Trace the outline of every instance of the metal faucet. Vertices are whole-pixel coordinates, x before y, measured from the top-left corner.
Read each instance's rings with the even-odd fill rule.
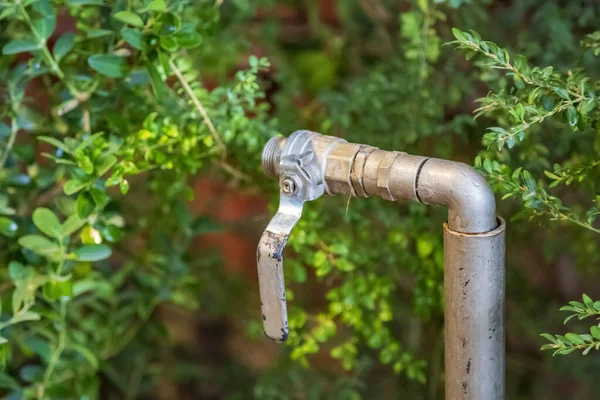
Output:
[[[445,360],[446,400],[504,400],[504,293],[505,221],[495,215],[495,201],[492,191],[482,176],[466,164],[392,151],[386,151],[367,145],[349,143],[343,139],[303,130],[295,132],[287,138],[273,138],[266,145],[263,152],[262,166],[266,177],[280,179],[280,202],[278,210],[261,237],[257,251],[258,274],[265,335],[275,341],[282,342],[289,336],[282,255],[290,233],[300,218],[304,202],[314,200],[324,194],[362,197],[379,196],[390,201],[413,201],[431,205],[444,205],[448,207],[448,221],[444,226]]]

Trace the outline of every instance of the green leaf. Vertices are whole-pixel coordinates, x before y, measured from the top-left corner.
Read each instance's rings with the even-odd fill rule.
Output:
[[[41,49],[38,43],[28,40],[13,40],[5,45],[2,50],[2,54],[7,55],[16,54],[24,52],[37,51]]]
[[[34,3],[32,7],[34,17],[33,22],[38,32],[44,39],[48,39],[54,31],[56,26],[56,11],[53,6],[51,2],[47,1],[39,1]]]
[[[134,48],[139,50],[143,50],[143,33],[136,29],[125,27],[120,30],[121,35],[126,42]]]
[[[142,10],[146,12],[149,11],[164,12],[167,8],[167,6],[165,0],[153,0]]]
[[[95,188],[91,188],[89,192],[96,206],[96,207],[103,208],[108,204],[109,200],[109,198],[107,194],[102,190]]]
[[[345,258],[340,258],[336,259],[336,268],[342,271],[348,272],[354,270],[356,266]]]
[[[68,52],[72,50],[74,44],[75,36],[72,32],[67,32],[60,37],[56,42],[53,48],[53,53],[55,58],[57,62],[61,60]]]
[[[84,174],[90,175],[93,173],[94,169],[94,165],[91,159],[87,156],[82,156],[78,158],[77,163],[80,168],[86,173]]]
[[[106,76],[113,78],[119,78],[123,76],[126,68],[125,58],[114,55],[104,54],[97,54],[89,57],[88,60],[88,64],[91,68],[100,73]]]
[[[129,11],[120,11],[113,15],[114,18],[124,23],[137,27],[142,28],[144,27],[144,23],[141,17],[137,14],[133,12]]]
[[[435,241],[432,237],[428,236],[422,236],[417,241],[417,253],[421,259],[425,259],[434,251],[435,247]]]
[[[518,53],[515,57],[514,64],[518,71],[519,70],[520,71],[527,67],[528,63],[526,58],[523,56],[519,54]]]
[[[92,351],[87,348],[83,346],[78,344],[70,343],[67,347],[77,352],[83,356],[90,364],[94,369],[98,369],[99,365],[98,359],[97,358]]]
[[[514,82],[517,89],[523,89],[525,88],[525,84],[523,80],[519,75],[515,74],[514,73],[513,78]]]
[[[110,154],[103,154],[95,161],[97,162],[96,167],[96,172],[97,176],[101,177],[102,176],[112,168],[112,166],[116,163],[117,159],[114,155]]]
[[[575,107],[571,106],[567,108],[566,116],[567,114],[567,120],[570,126],[573,127],[577,126],[579,119],[579,115]]]
[[[88,185],[86,182],[83,182],[75,180],[70,180],[65,183],[63,190],[66,195],[71,195],[77,193]]]
[[[181,25],[181,21],[178,16],[170,12],[165,14],[161,20],[161,25],[160,36],[167,36],[175,34],[180,29]]]
[[[99,244],[102,242],[102,238],[99,232],[90,225],[87,225],[81,232],[80,237],[83,244]]]
[[[42,136],[38,136],[37,139],[43,142],[44,142],[48,143],[61,150],[68,154],[72,154],[72,152],[65,146],[63,142],[57,139],[52,137]]]
[[[8,237],[13,237],[18,229],[18,225],[12,220],[6,217],[2,216],[0,218],[0,233]]]
[[[57,238],[61,236],[61,224],[58,218],[54,212],[50,209],[41,207],[34,210],[32,218],[35,226],[42,232],[48,236],[53,238]]]
[[[507,138],[506,143],[508,148],[511,149],[514,147],[515,143],[515,137],[513,136],[511,136]]]
[[[177,50],[178,46],[178,39],[174,37],[165,36],[160,38],[160,44],[163,49],[169,52],[173,52]]]
[[[525,183],[527,187],[530,192],[534,192],[536,190],[537,186],[536,182],[530,172],[526,170],[525,169],[522,173],[523,178]]]
[[[18,243],[23,247],[41,255],[49,255],[58,251],[59,250],[58,243],[51,241],[44,236],[32,234],[23,236],[18,239]]]
[[[19,375],[22,380],[29,383],[35,382],[43,377],[44,370],[41,366],[37,365],[26,365],[21,367],[19,371]]]
[[[557,175],[549,171],[545,170],[544,173],[545,175],[551,179],[558,180],[561,178]]]
[[[84,245],[73,252],[77,260],[91,262],[103,260],[111,256],[112,251],[108,246],[100,244],[92,244],[88,245]]]
[[[570,100],[569,95],[567,90],[563,88],[559,87],[552,87],[553,91],[560,97],[566,100]]]
[[[120,191],[122,195],[126,195],[128,192],[130,187],[128,181],[124,179],[123,178],[120,182],[119,187],[120,187]]]
[[[91,195],[86,191],[82,191],[84,192],[80,192],[77,198],[77,213],[78,217],[82,219],[86,219],[93,212],[95,208],[95,204]]]
[[[28,311],[13,317],[12,320],[13,323],[17,323],[29,321],[37,321],[41,319],[41,318],[40,314],[30,311]]]
[[[162,99],[166,94],[166,88],[164,83],[158,71],[152,62],[148,60],[147,64],[147,68],[150,79],[151,84],[155,95],[158,100]]]
[[[552,343],[555,344],[558,342],[556,340],[551,334],[543,333],[539,335],[541,336]]]
[[[452,28],[452,32],[455,38],[460,41],[468,41],[468,39],[464,32],[456,28]]]
[[[320,250],[316,252],[315,252],[313,257],[313,261],[312,263],[315,268],[318,268],[324,265],[327,261],[327,254],[324,250]]]
[[[61,235],[66,237],[70,235],[81,228],[86,222],[86,220],[82,219],[76,214],[72,214],[64,222],[61,227]]]
[[[565,325],[572,319],[576,318],[579,315],[575,314],[572,314],[574,315],[571,315],[564,319],[563,324]]]
[[[584,311],[586,307],[583,303],[576,301],[570,301],[569,304],[574,307],[578,309]]]
[[[9,276],[13,282],[17,283],[17,282],[25,279],[31,275],[31,269],[16,261],[11,261],[8,266],[8,270]]]
[[[485,160],[484,158],[483,164],[484,170],[489,174],[491,174],[493,171],[491,160],[486,158]]]
[[[87,5],[104,6],[108,6],[105,2],[104,0],[67,0],[68,5]]]
[[[43,290],[44,296],[50,300],[70,300],[73,296],[73,286],[70,275],[66,276],[59,276],[53,275],[48,282],[44,285]]]
[[[592,326],[590,329],[590,332],[592,336],[596,339],[600,340],[600,327],[596,326]]]
[[[194,48],[198,46],[202,43],[203,38],[201,34],[197,32],[192,32],[182,36],[176,36],[177,44],[181,47],[187,49]]]
[[[0,372],[0,388],[16,391],[16,390],[20,389],[20,385],[19,384],[15,379],[4,373]]]
[[[91,39],[93,38],[97,38],[107,36],[113,35],[116,33],[115,32],[111,30],[101,29],[90,29],[87,33],[87,37]]]
[[[584,294],[582,296],[585,306],[589,309],[594,309],[594,303],[593,301],[588,295]]]
[[[580,108],[580,112],[585,115],[592,111],[597,105],[597,103],[598,103],[596,99],[586,99],[581,103]]]
[[[585,344],[585,340],[581,339],[579,335],[572,333],[568,333],[564,335],[567,340],[571,343],[575,345],[580,345]]]
[[[3,9],[1,13],[0,11],[0,21],[8,17],[14,16],[18,8],[9,6],[8,7]]]

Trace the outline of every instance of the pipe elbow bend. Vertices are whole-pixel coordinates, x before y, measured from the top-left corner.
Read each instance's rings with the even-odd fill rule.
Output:
[[[494,230],[497,226],[495,200],[492,190],[482,175],[470,166],[463,163],[437,159],[429,159],[423,164],[417,179],[417,193],[420,201],[426,204],[437,205],[446,205],[448,209],[448,227],[455,231],[463,233],[482,233]]]

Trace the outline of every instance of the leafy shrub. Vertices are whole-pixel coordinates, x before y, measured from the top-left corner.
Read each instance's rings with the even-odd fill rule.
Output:
[[[512,218],[508,246],[508,398],[560,398],[554,384],[560,374],[579,385],[582,398],[597,398],[600,388],[592,383],[598,367],[585,361],[554,363],[537,354],[539,331],[553,328],[556,303],[566,297],[536,286],[530,270],[551,269],[562,254],[571,255],[571,269],[588,278],[598,260],[599,109],[597,105],[598,34],[593,32],[600,5],[536,0],[505,2],[458,0],[338,1],[332,22],[319,2],[149,0],[23,0],[0,3],[2,31],[0,130],[0,230],[3,252],[0,268],[0,365],[0,385],[10,398],[135,398],[145,396],[191,398],[277,399],[440,398],[443,394],[443,248],[440,231],[446,210],[367,199],[324,198],[309,204],[288,245],[294,253],[286,267],[291,335],[280,357],[268,356],[269,367],[255,368],[222,342],[209,348],[220,353],[215,361],[206,350],[178,346],[160,312],[190,311],[231,322],[215,336],[243,335],[243,354],[262,340],[255,285],[224,273],[221,260],[210,251],[195,249],[195,239],[219,228],[207,215],[192,215],[187,203],[194,197],[193,177],[201,173],[220,177],[233,186],[277,199],[275,184],[265,182],[259,166],[262,147],[271,136],[304,128],[386,148],[475,163],[505,201],[499,203],[499,214]],[[562,353],[598,342],[594,330],[588,335],[545,336],[551,348]],[[454,30],[455,45],[478,58],[473,69],[442,43],[452,40],[451,26],[471,27],[512,50],[481,40],[477,33]],[[596,314],[585,299],[569,310],[579,317]],[[480,98],[475,122],[471,115],[473,99]]]

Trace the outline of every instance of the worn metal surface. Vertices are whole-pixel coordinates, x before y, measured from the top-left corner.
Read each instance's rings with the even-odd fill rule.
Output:
[[[310,136],[298,131],[281,149],[280,143],[273,142],[264,150],[269,152],[268,157],[279,157],[277,169],[269,164],[265,166],[263,157],[263,168],[268,172],[279,171],[280,175],[280,202],[278,210],[261,237],[257,250],[257,262],[263,324],[265,334],[274,341],[281,342],[286,340],[289,332],[287,314],[283,265],[283,252],[291,231],[301,217],[304,202],[316,199],[324,193],[324,186],[320,167],[314,151],[311,145]]]
[[[267,176],[280,178],[281,194],[280,208],[260,240],[258,252],[260,289],[266,335],[275,340],[282,341],[287,337],[287,320],[283,276],[282,253],[291,230],[300,217],[303,202],[321,192],[362,197],[378,196],[393,201],[416,201],[431,205],[443,205],[448,207],[448,221],[445,227],[445,268],[446,400],[499,400],[504,398],[504,335],[503,331],[504,289],[504,220],[499,226],[495,213],[495,201],[492,191],[481,175],[466,164],[397,152],[385,151],[372,146],[349,143],[342,139],[307,131],[297,131],[287,139],[272,139],[266,147],[263,156],[263,168]],[[294,163],[311,153],[313,158],[306,158],[304,164],[311,167],[307,173],[294,172]],[[290,197],[290,182],[297,186],[297,193]],[[310,177],[307,184],[299,176]]]
[[[407,154],[407,153],[388,151],[365,145],[349,143],[342,139],[307,131],[298,131],[284,141],[287,148],[290,139],[293,143],[293,148],[306,152],[306,143],[310,143],[320,166],[326,192],[330,194],[350,195],[360,197],[380,196],[385,199],[395,201],[416,201],[431,205],[443,205],[448,207],[448,223],[451,229],[459,232],[470,233],[488,232],[496,227],[495,201],[493,193],[483,177],[471,167],[463,163]],[[266,147],[263,159],[263,168],[268,176],[273,176],[273,171],[278,171],[282,152],[277,151],[283,139],[273,139]]]
[[[444,231],[445,354],[446,400],[504,400],[505,367],[504,362],[504,331],[503,326],[505,283],[504,271],[505,241],[505,222],[501,219],[498,227],[490,232],[478,234],[467,234],[454,231],[446,224]]]
[[[495,212],[495,201],[493,193],[482,175],[466,164],[450,161],[430,158],[424,163],[418,176],[417,191],[420,199],[424,204],[439,205],[444,205],[448,207],[448,226],[455,231],[466,233],[478,233],[491,231],[496,228],[497,224]]]

